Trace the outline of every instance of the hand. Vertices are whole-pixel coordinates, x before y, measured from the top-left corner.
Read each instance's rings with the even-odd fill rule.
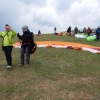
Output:
[[[21,34],[17,33],[17,37],[21,36],[19,35]]]
[[[12,30],[12,28],[13,27],[9,26],[9,30]]]

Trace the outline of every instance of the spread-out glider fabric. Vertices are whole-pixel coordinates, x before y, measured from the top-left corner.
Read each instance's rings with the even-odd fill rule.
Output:
[[[38,41],[34,43],[38,44],[37,45],[37,47],[45,47],[58,48],[68,48],[76,50],[81,50],[88,51],[94,53],[99,53],[100,55],[100,47],[93,46],[84,44],[77,43],[69,42],[53,41]],[[16,48],[20,48],[21,46],[20,42],[16,42],[13,46]]]

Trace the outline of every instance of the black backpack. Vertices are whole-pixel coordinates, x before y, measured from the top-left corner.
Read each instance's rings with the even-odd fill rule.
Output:
[[[30,47],[30,54],[34,54],[34,53],[36,50],[37,46],[35,42],[34,41],[34,45]]]
[[[30,40],[29,38],[30,45],[30,49],[29,50],[30,54],[34,54],[35,50],[36,52],[37,46],[37,45],[34,41],[34,37],[31,31],[30,33]]]

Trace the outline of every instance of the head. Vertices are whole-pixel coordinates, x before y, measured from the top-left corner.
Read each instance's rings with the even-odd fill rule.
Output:
[[[5,30],[8,31],[10,31],[10,27],[7,23],[5,26]]]
[[[29,31],[28,26],[27,27],[26,25],[22,27],[23,32],[28,31],[28,29]]]

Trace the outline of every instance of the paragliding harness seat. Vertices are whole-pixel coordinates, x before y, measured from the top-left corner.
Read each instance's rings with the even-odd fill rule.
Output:
[[[29,42],[30,46],[29,52],[30,54],[34,54],[34,52],[35,52],[37,48],[37,44],[34,42],[34,37],[32,42],[31,40],[30,42],[30,38],[29,40],[30,44]],[[30,33],[32,37],[34,36],[32,35],[34,34]]]
[[[35,42],[33,43],[31,43],[30,46],[29,52],[30,54],[34,54],[34,53],[36,50],[37,46]]]

